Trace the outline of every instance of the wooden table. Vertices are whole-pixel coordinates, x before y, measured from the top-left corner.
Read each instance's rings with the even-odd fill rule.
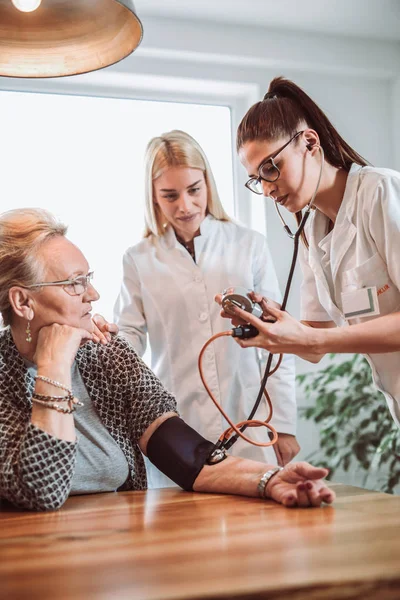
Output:
[[[347,486],[333,484],[338,497],[334,507],[325,506],[318,509],[286,509],[274,503],[241,497],[188,493],[173,489],[91,495],[70,498],[60,511],[46,513],[30,513],[0,504],[0,600],[154,600],[216,598],[258,598],[286,600],[349,598],[381,600],[400,598],[400,498]]]

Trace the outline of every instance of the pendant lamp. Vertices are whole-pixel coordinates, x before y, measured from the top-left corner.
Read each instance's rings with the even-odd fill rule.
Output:
[[[120,61],[134,51],[141,42],[143,31],[142,25],[136,14],[132,0],[0,0],[0,76],[34,78],[58,77],[84,73],[105,67]]]

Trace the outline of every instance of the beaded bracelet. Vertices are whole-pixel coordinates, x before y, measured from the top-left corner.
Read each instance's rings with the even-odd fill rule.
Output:
[[[34,392],[33,396],[36,400],[40,400],[45,402],[54,401],[67,401],[77,406],[84,406],[84,403],[74,397],[72,393],[65,396],[50,396],[39,394],[35,392]]]
[[[34,394],[32,398],[32,402],[36,403],[51,409],[61,412],[65,414],[69,414],[74,413],[76,409],[75,406],[65,407],[58,405],[57,403],[44,401],[37,399]]]
[[[71,390],[60,382],[53,380],[45,376],[39,375],[37,374],[35,378],[37,380],[39,380],[50,384],[66,391],[70,394],[72,395],[72,390]]]
[[[35,392],[35,398],[44,401],[71,401],[73,400],[73,396],[74,395],[70,394],[63,396],[51,396],[47,395],[39,394]]]

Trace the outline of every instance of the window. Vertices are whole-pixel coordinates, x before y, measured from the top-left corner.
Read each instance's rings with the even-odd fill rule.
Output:
[[[69,226],[69,238],[81,248],[95,273],[94,284],[102,296],[93,309],[110,319],[119,288],[122,274],[122,255],[128,247],[140,241],[144,226],[144,191],[143,158],[146,145],[150,138],[172,129],[182,129],[191,134],[204,148],[212,167],[222,202],[227,212],[233,215],[234,209],[230,112],[229,107],[83,96],[9,92],[0,92],[0,109],[2,116],[2,128],[0,156],[2,168],[1,211],[22,207],[38,207],[48,209]]]

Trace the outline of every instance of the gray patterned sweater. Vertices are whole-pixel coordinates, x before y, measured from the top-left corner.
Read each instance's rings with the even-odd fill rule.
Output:
[[[21,507],[38,510],[57,509],[63,504],[69,493],[74,472],[77,447],[75,443],[58,439],[39,429],[30,422],[34,383],[13,341],[10,329],[0,331],[0,496]],[[89,342],[79,349],[76,358],[81,375],[91,399],[103,423],[124,453],[129,465],[129,476],[122,489],[127,490],[141,490],[147,487],[145,466],[138,442],[143,433],[153,421],[166,412],[177,411],[175,399],[162,385],[152,372],[137,355],[127,341],[114,335],[107,347]]]

